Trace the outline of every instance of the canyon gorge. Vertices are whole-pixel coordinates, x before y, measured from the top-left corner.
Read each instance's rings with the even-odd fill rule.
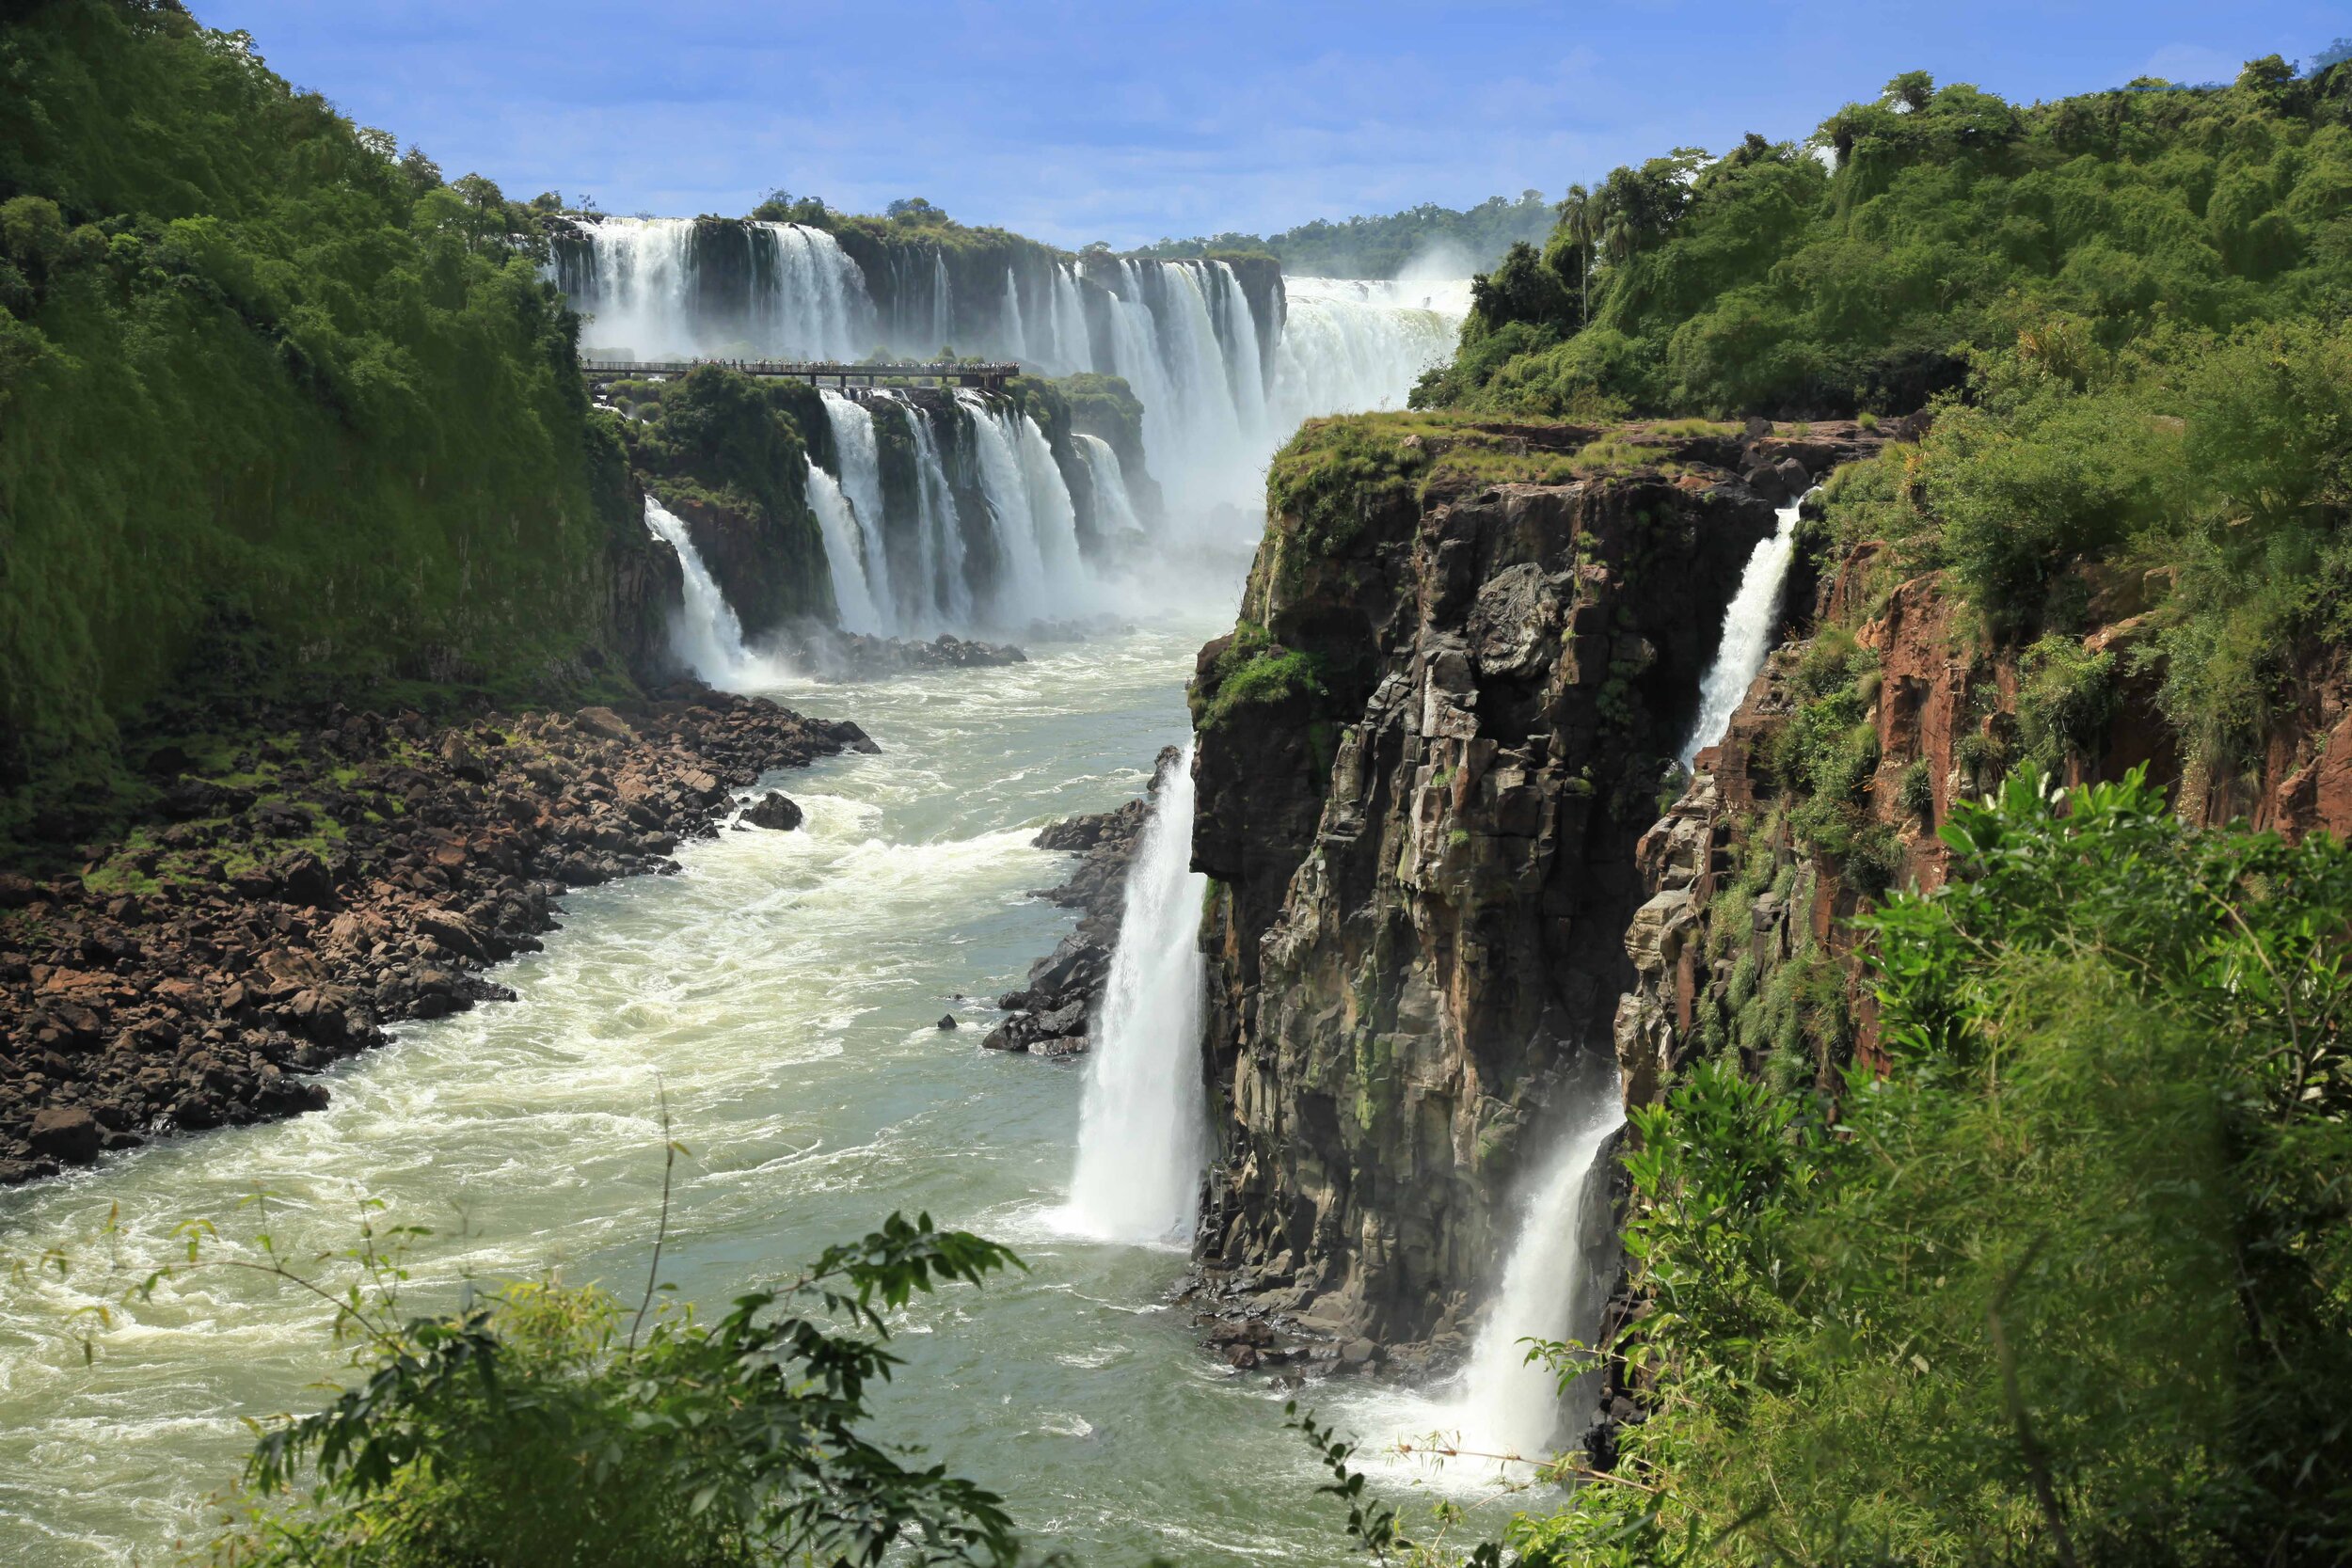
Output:
[[[2352,981],[2350,549],[2352,61],[2252,61],[2234,84],[2148,85],[2025,106],[1911,71],[1801,139],[1667,154],[1528,206],[1553,227],[1438,276],[1311,277],[1246,238],[1066,249],[906,200],[868,216],[775,193],[749,216],[623,216],[442,175],[172,7],[55,0],[7,55],[39,112],[0,103],[0,1560],[119,1565],[425,1539],[472,1502],[421,1433],[478,1419],[481,1474],[551,1444],[546,1486],[610,1555],[644,1498],[677,1540],[741,1507],[721,1561],[829,1560],[1525,1563],[2323,1560],[2352,1543],[2344,1227]],[[397,1479],[293,1498],[286,1477],[325,1481],[398,1407]],[[697,1465],[775,1402],[754,1441],[805,1471],[707,1485]]]

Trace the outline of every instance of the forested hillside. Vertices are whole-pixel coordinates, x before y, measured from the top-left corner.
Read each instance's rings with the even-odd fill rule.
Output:
[[[1461,211],[1428,202],[1391,214],[1358,216],[1340,221],[1318,219],[1265,237],[1232,231],[1197,239],[1163,239],[1135,253],[1156,258],[1186,258],[1218,252],[1272,254],[1293,275],[1375,278],[1395,277],[1417,263],[1470,268],[1493,265],[1512,244],[1542,237],[1557,216],[1550,202],[1538,191],[1527,190],[1515,199],[1497,196]]]
[[[38,810],[19,785],[40,780],[50,838],[74,831],[74,809],[117,768],[117,727],[201,655],[206,667],[265,644],[273,676],[457,680],[515,693],[581,688],[612,641],[610,552],[641,537],[617,442],[595,428],[572,364],[574,322],[537,274],[530,225],[485,179],[445,181],[431,162],[274,76],[244,38],[204,32],[174,4],[56,0],[25,10],[0,34],[0,777],[20,819]]]
[[[2352,289],[2352,75],[2339,67],[2304,78],[2274,56],[2225,89],[2129,88],[2022,107],[1961,83],[1937,88],[1924,71],[1898,79],[1878,100],[1846,105],[1803,145],[1752,137],[1719,158],[1686,150],[1613,171],[1595,191],[1573,190],[1547,244],[1513,251],[1484,282],[1456,362],[1423,387],[1422,401],[1511,412],[1762,413],[1796,418],[1907,410],[1963,381],[1971,351],[2010,344],[2023,332],[2090,352],[2145,342],[2176,357],[2204,335],[2321,310]]]

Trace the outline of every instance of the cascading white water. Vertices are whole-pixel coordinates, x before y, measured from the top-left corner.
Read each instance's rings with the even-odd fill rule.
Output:
[[[777,660],[755,654],[745,646],[739,622],[702,561],[684,523],[648,494],[645,500],[645,519],[650,531],[672,546],[679,560],[683,579],[683,600],[670,626],[673,651],[695,674],[715,688],[739,690],[771,688],[792,678],[792,672]]]
[[[982,491],[988,504],[1003,568],[991,610],[1002,626],[1014,626],[1028,619],[1064,615],[1089,608],[1087,575],[1079,554],[1073,502],[1042,433],[1026,414],[1004,409],[976,392],[957,395],[974,434]]]
[[[855,634],[879,635],[889,626],[874,599],[869,586],[870,569],[864,538],[849,498],[834,476],[812,460],[807,463],[807,497],[819,525],[840,629]]]
[[[1030,356],[1027,334],[1024,325],[1016,277],[1013,267],[1008,266],[1006,276],[1004,315],[1006,339],[1005,349],[1013,360],[1027,360]]]
[[[1075,438],[1079,451],[1088,465],[1096,501],[1096,525],[1099,531],[1110,536],[1141,536],[1145,531],[1129,493],[1120,458],[1108,442],[1098,436],[1080,433]]]
[[[1051,290],[1050,309],[1055,357],[1052,368],[1064,374],[1094,368],[1095,359],[1074,265],[1068,262],[1057,262],[1052,267],[1049,279]]]
[[[951,280],[946,265],[944,250],[934,250],[933,261],[931,339],[930,351],[936,351],[949,345],[953,333],[954,319]]]
[[[1209,275],[1217,302],[1216,331],[1221,341],[1240,428],[1253,431],[1264,427],[1267,419],[1265,376],[1256,322],[1244,287],[1229,263],[1218,261]]]
[[[901,600],[911,603],[918,626],[925,629],[943,619],[960,624],[968,622],[972,607],[964,567],[965,549],[954,496],[934,433],[925,413],[909,399],[898,398],[901,413],[910,427],[916,450],[919,580],[912,594]]]
[[[748,222],[741,230],[747,268],[742,297],[721,299],[697,275],[699,244],[693,220],[614,218],[582,220],[583,252],[555,265],[556,279],[589,323],[583,334],[590,354],[650,359],[730,354],[849,359],[866,351],[876,336],[876,315],[863,273],[829,232],[802,225]]]
[[[1699,752],[1721,740],[1736,709],[1763,666],[1779,615],[1781,597],[1794,552],[1800,505],[1794,502],[1778,510],[1775,533],[1756,545],[1743,569],[1741,580],[1724,614],[1719,650],[1702,684],[1698,715],[1679,754],[1686,769]]]
[[[1501,1288],[1476,1339],[1464,1374],[1456,1422],[1464,1449],[1534,1459],[1546,1456],[1563,1416],[1558,1375],[1547,1363],[1528,1361],[1526,1340],[1590,1339],[1596,1325],[1585,1319],[1597,1305],[1594,1259],[1587,1251],[1594,1218],[1587,1208],[1607,1201],[1607,1173],[1595,1169],[1602,1151],[1624,1118],[1614,1077],[1597,1085],[1582,1117],[1570,1129],[1527,1197]]]
[[[1286,315],[1277,348],[1269,413],[1274,426],[1285,434],[1304,420],[1340,412],[1400,407],[1422,372],[1449,359],[1470,304],[1468,283],[1337,279],[1298,277],[1285,279]]]
[[[882,630],[894,633],[898,627],[898,604],[891,582],[884,531],[885,505],[880,471],[879,443],[872,413],[856,401],[834,391],[820,391],[839,465],[839,482],[852,508],[860,534],[867,595],[874,606]]]
[[[1001,296],[991,284],[959,305],[944,249],[893,251],[885,277],[889,312],[880,312],[860,266],[824,230],[782,223],[744,226],[748,275],[696,269],[735,254],[729,230],[685,220],[599,219],[581,225],[585,245],[561,247],[553,272],[579,308],[594,315],[587,339],[599,352],[649,357],[739,354],[857,358],[880,342],[894,352],[928,356],[953,341],[1062,373],[1094,370],[1125,377],[1142,406],[1143,448],[1168,503],[1161,534],[1176,551],[1240,552],[1257,539],[1263,468],[1303,419],[1401,405],[1419,374],[1449,355],[1469,303],[1467,283],[1287,278],[1276,323],[1265,322],[1230,262],[1049,260],[1031,274],[1009,265]],[[970,597],[948,561],[955,518],[945,483],[923,485],[925,592],[868,577],[872,599],[908,629],[958,624]],[[868,541],[902,527],[873,515],[845,460],[841,481]]]
[[[1162,782],[1129,872],[1122,920],[1083,1099],[1078,1150],[1066,1220],[1072,1229],[1099,1239],[1136,1243],[1180,1243],[1189,1239],[1207,1148],[1206,1106],[1200,1054],[1204,1022],[1206,973],[1197,933],[1206,878],[1189,869],[1195,798],[1191,773],[1193,748],[1187,743]]]

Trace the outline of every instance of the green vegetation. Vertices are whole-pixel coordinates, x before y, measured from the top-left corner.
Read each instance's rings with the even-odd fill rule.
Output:
[[[2293,847],[2267,833],[2186,829],[2141,777],[2060,793],[2020,772],[1991,801],[1957,803],[1943,833],[1955,876],[1933,894],[1900,894],[1867,919],[1885,1073],[1856,1067],[1815,1080],[1805,1054],[1807,991],[1838,990],[1802,964],[1755,1006],[1788,1033],[1763,1074],[1720,1053],[1697,1063],[1659,1104],[1634,1110],[1626,1255],[1650,1307],[1614,1348],[1647,1395],[1647,1419],[1621,1430],[1616,1465],[1561,1510],[1520,1514],[1501,1542],[1527,1564],[2104,1562],[2183,1564],[2341,1560],[2352,1547],[2352,1443],[2337,1392],[2352,1383],[2352,850],[2323,835]],[[1408,1539],[1325,1431],[1310,1429],[1363,1546],[1414,1563],[1501,1560],[1496,1543],[1469,1551]],[[1568,1374],[1588,1353],[1554,1345],[1544,1353]]]
[[[1276,644],[1263,628],[1244,624],[1188,694],[1196,730],[1216,730],[1235,721],[1248,707],[1278,705],[1300,696],[1320,696],[1327,693],[1322,661],[1311,654]]]
[[[1849,1075],[1836,1115],[1709,1064],[1638,1118],[1629,1257],[1661,1307],[1640,1328],[1640,1364],[1657,1385],[1656,1415],[1626,1435],[1624,1474],[1656,1490],[1594,1488],[1588,1509],[1534,1530],[1556,1561],[1724,1560],[1849,1562],[2044,1560],[2192,1562],[2332,1560],[2352,1545],[2352,1451],[2331,1392],[2352,1378],[2352,1238],[2344,1182],[2352,1166],[2343,939],[2352,913],[2352,853],[2325,837],[2293,847],[2269,835],[2186,831],[2138,778],[2056,798],[2017,774],[1993,805],[1961,804],[1944,832],[1962,875],[1933,895],[1899,895],[1870,921],[1889,1076]]]
[[[230,1241],[206,1219],[183,1224],[186,1251],[150,1273],[127,1275],[111,1218],[89,1259],[58,1248],[6,1260],[20,1281],[36,1271],[80,1282],[103,1304],[76,1313],[69,1330],[87,1357],[103,1354],[113,1321],[106,1298],[135,1307],[164,1286],[223,1271],[257,1276],[326,1306],[333,1341],[348,1348],[354,1381],[320,1411],[264,1422],[237,1488],[224,1497],[216,1533],[197,1561],[241,1568],[742,1568],[803,1563],[1010,1564],[1019,1555],[1013,1525],[994,1494],[865,1436],[872,1391],[895,1374],[888,1320],[916,1295],[1023,1265],[1002,1245],[895,1213],[861,1240],[833,1246],[794,1276],[747,1291],[712,1320],[675,1301],[660,1272],[660,1234],[644,1285],[628,1298],[552,1277],[465,1291],[456,1311],[420,1313],[410,1300],[409,1256],[430,1231],[380,1219],[381,1204],[365,1201],[357,1243],[339,1254],[301,1255],[271,1235],[267,1194],[246,1201],[262,1222],[250,1239]],[[665,1148],[663,1234],[671,1169],[681,1148]]]
[[[608,644],[607,553],[640,537],[612,436],[593,424],[572,364],[575,322],[538,274],[533,214],[472,175],[450,184],[421,153],[349,122],[269,72],[244,36],[205,32],[177,8],[112,0],[55,0],[11,21],[0,41],[0,838],[24,831],[38,793],[66,804],[64,832],[123,782],[115,766],[118,725],[173,683],[217,625],[246,625],[274,646],[276,680],[455,679],[519,697],[576,689],[581,654]]]
[[[1490,265],[1515,242],[1541,237],[1552,228],[1555,211],[1538,191],[1527,190],[1515,199],[1495,196],[1465,211],[1426,203],[1394,214],[1352,217],[1343,221],[1316,220],[1265,238],[1233,231],[1199,239],[1163,239],[1132,254],[1167,259],[1257,254],[1274,256],[1293,275],[1381,278],[1397,277],[1417,262],[1469,269]]]
[[[1420,404],[1583,418],[1604,408],[1812,415],[1914,408],[1963,381],[1972,354],[2069,322],[2051,346],[2060,370],[2163,329],[2227,334],[2251,324],[2341,308],[2352,277],[2352,70],[2339,64],[2300,79],[2277,59],[2254,62],[2234,87],[2161,91],[2124,89],[2021,107],[1963,84],[1935,89],[1922,72],[1898,79],[1878,101],[1842,108],[1804,146],[1752,137],[1718,159],[1692,148],[1613,172],[1597,191],[1572,190],[1547,245],[1516,246],[1482,282],[1456,361],[1423,383]]]
[[[1646,469],[1668,475],[1681,471],[1680,444],[1694,436],[1733,434],[1733,427],[1697,420],[1655,422],[1603,432],[1544,424],[1518,425],[1448,409],[1331,417],[1307,420],[1271,460],[1267,483],[1268,515],[1315,555],[1339,552],[1356,538],[1371,511],[1386,504],[1496,483],[1561,483],[1597,475]]]

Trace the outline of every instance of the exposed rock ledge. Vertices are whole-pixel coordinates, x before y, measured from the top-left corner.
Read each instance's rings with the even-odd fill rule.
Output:
[[[324,1106],[327,1091],[306,1075],[385,1039],[382,1026],[512,996],[480,973],[552,929],[564,888],[667,869],[682,837],[709,834],[738,788],[769,770],[873,744],[854,723],[808,720],[769,702],[681,687],[624,717],[608,707],[434,728],[418,717],[332,711],[276,716],[289,734],[239,756],[223,783],[183,776],[164,795],[168,818],[97,856],[82,877],[43,883],[0,875],[0,1184],[35,1179],[142,1142],[144,1133],[248,1123]]]
[[[1052,954],[1033,964],[1025,988],[1000,996],[997,1004],[1011,1014],[983,1039],[985,1049],[1057,1056],[1078,1055],[1089,1051],[1123,913],[1128,872],[1154,798],[1180,752],[1171,746],[1159,752],[1146,795],[1108,812],[1075,816],[1045,828],[1033,842],[1038,848],[1078,852],[1079,860],[1062,885],[1034,895],[1082,911],[1077,926]]]

